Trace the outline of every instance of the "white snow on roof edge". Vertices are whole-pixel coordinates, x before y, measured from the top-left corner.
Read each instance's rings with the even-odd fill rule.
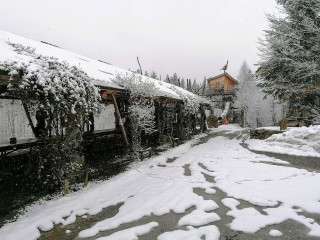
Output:
[[[28,56],[21,55],[14,51],[7,43],[7,41],[14,43],[20,44],[34,48],[37,54],[54,57],[58,59],[62,62],[63,61],[67,62],[71,66],[75,66],[81,69],[88,74],[88,76],[94,79],[94,83],[96,86],[116,89],[123,90],[123,88],[112,81],[117,74],[121,74],[132,73],[128,71],[111,65],[98,60],[95,60],[52,45],[22,37],[2,30],[0,30],[0,61],[10,60],[13,61],[20,61],[22,62],[28,60]],[[196,99],[200,102],[205,103],[208,101],[184,89],[171,84],[154,79],[149,78],[154,82],[160,96],[179,100],[183,100],[181,95]],[[149,77],[141,76],[143,80]]]

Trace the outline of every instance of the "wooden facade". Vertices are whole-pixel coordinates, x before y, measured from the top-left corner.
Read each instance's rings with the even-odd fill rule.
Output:
[[[226,73],[210,78],[207,80],[209,85],[211,94],[216,95],[221,94],[226,95],[230,94],[233,95],[234,93],[235,87],[238,83],[239,82],[232,77],[232,76],[227,73]]]

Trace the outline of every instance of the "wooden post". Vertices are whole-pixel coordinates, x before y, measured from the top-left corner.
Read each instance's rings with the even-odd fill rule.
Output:
[[[65,185],[65,194],[69,194],[70,193],[69,190],[69,181],[67,177],[66,177],[64,181]]]
[[[24,100],[21,100],[22,104],[24,109],[30,125],[33,133],[34,135],[35,137],[36,135],[35,128],[32,121],[27,105],[22,101]]]
[[[285,118],[283,118],[280,122],[280,131],[288,129],[287,128],[287,124],[288,120]]]
[[[124,128],[120,113],[116,100],[115,95],[114,97],[114,93],[111,94],[115,109],[116,113],[116,116],[119,122],[119,124],[121,131],[122,135],[126,145],[128,146],[129,144],[126,134],[125,128]]]
[[[85,187],[87,187],[88,183],[88,171],[85,172],[84,186]]]

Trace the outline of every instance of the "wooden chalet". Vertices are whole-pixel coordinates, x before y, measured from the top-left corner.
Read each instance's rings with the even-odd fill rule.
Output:
[[[227,73],[223,73],[223,74],[207,79],[208,83],[210,87],[210,94],[213,95],[234,95],[235,93],[235,87],[238,83],[239,82],[232,77],[232,76]]]

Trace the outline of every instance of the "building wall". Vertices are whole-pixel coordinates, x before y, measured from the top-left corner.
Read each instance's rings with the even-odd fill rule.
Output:
[[[94,121],[95,129],[93,130],[99,130],[112,129],[116,127],[115,122],[115,109],[113,104],[106,106],[105,105],[101,105],[101,107],[99,113],[94,114]]]
[[[30,126],[26,115],[24,109],[20,100],[0,99],[0,143],[9,142],[11,137],[15,137],[19,140],[33,138],[35,137]],[[114,129],[115,127],[115,110],[113,105],[106,106],[101,104],[101,108],[100,112],[94,115],[95,121],[95,130]],[[36,121],[34,113],[30,112],[34,124],[36,127]]]
[[[211,91],[218,90],[222,88],[226,89],[225,90],[234,88],[235,87],[235,83],[226,76],[221,76],[221,77],[211,80],[209,80],[209,84],[210,88]],[[217,86],[217,83],[219,83],[219,86]]]
[[[18,140],[32,138],[34,137],[31,127],[29,125],[28,120],[21,102],[20,100],[0,99],[0,142],[9,142],[10,137],[16,137]],[[30,113],[32,118],[35,124],[35,119],[34,114]]]
[[[234,88],[235,87],[235,83],[231,80],[225,76],[224,77],[224,88],[225,90]]]
[[[214,80],[209,81],[210,90],[212,91],[220,89],[224,87],[225,83],[224,78],[225,78],[224,76],[216,79],[212,79]],[[216,85],[219,83],[219,86]]]

